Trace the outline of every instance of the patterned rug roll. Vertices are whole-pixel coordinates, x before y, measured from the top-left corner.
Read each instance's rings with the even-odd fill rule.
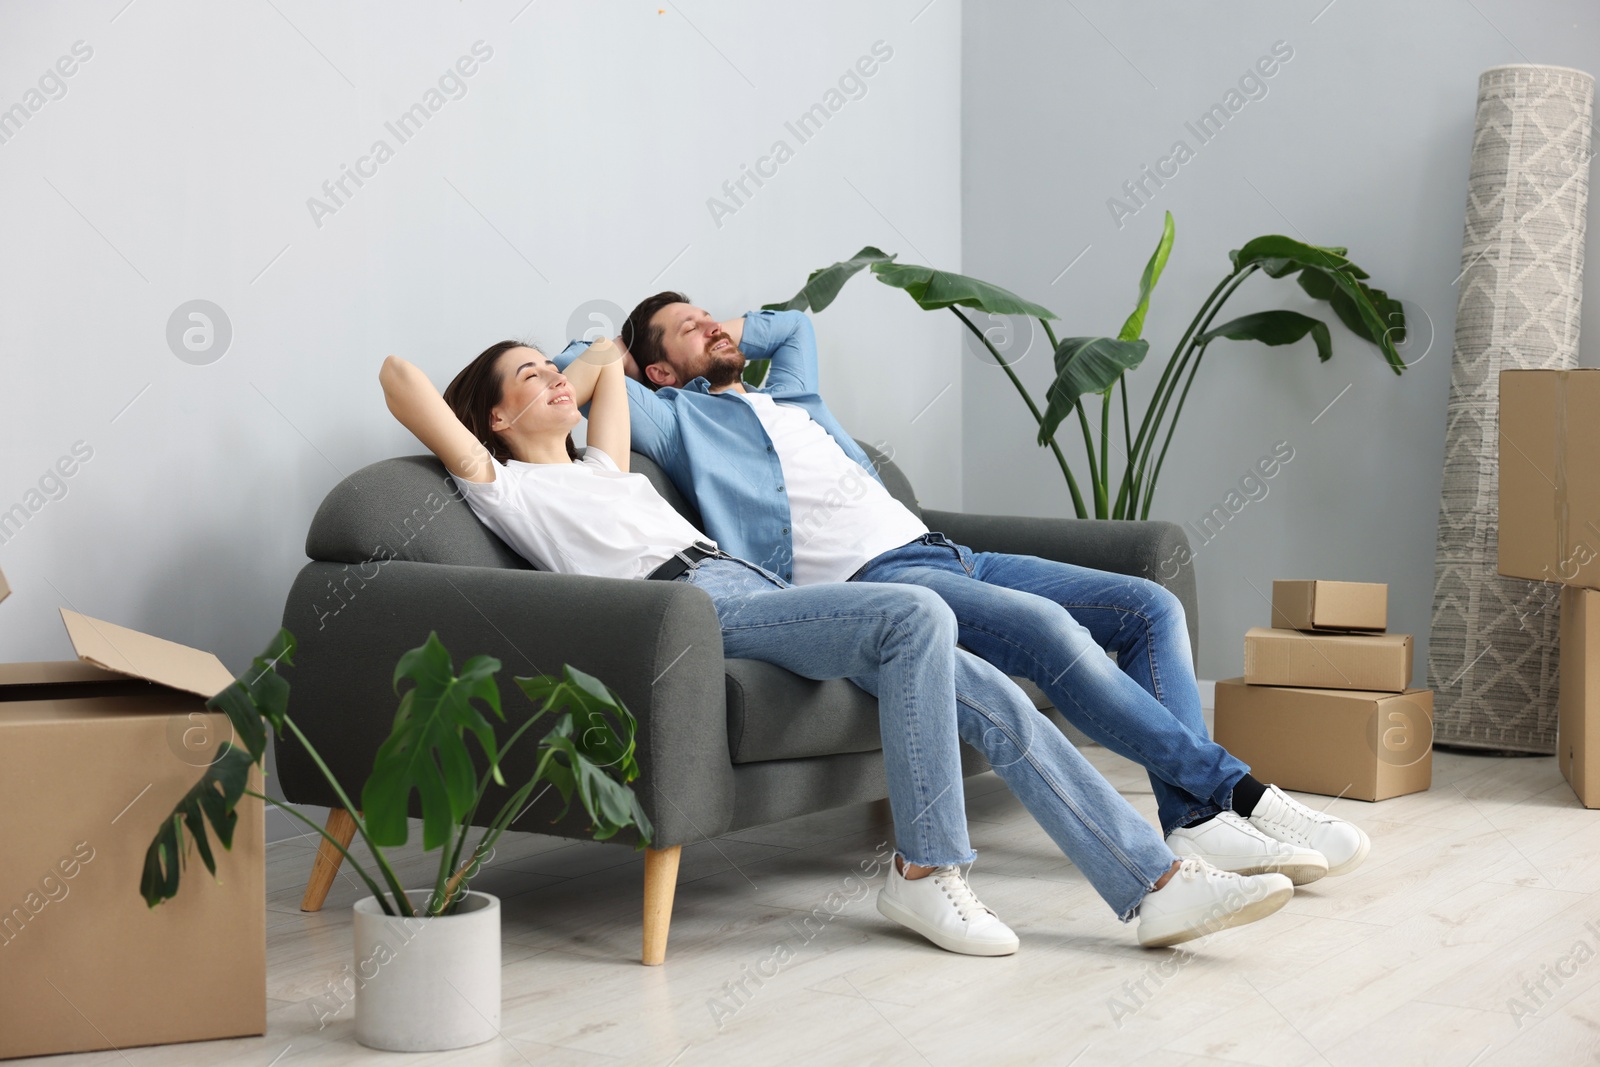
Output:
[[[1556,748],[1558,586],[1497,576],[1498,440],[1498,375],[1503,368],[1570,368],[1577,365],[1594,84],[1593,76],[1567,68],[1516,64],[1488,69],[1480,77],[1468,194],[1452,364],[1428,676],[1435,698],[1435,741],[1443,745],[1548,754]]]

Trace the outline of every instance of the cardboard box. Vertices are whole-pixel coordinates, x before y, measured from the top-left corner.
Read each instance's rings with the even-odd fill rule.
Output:
[[[1600,587],[1600,462],[1600,369],[1508,370],[1500,374],[1498,572],[1506,576]]]
[[[1568,586],[1561,590],[1560,647],[1557,758],[1562,773],[1582,803],[1588,808],[1600,808],[1600,592]]]
[[[1255,686],[1236,678],[1215,683],[1215,740],[1251,766],[1253,777],[1289,790],[1373,801],[1425,790],[1431,786],[1433,691],[1413,688],[1401,693]]]
[[[6,581],[3,571],[0,571],[0,601],[4,601],[10,594],[11,590]]]
[[[1382,631],[1386,629],[1387,584],[1316,580],[1274,580],[1272,597],[1272,627],[1301,630]]]
[[[1407,634],[1366,634],[1308,633],[1285,629],[1257,627],[1248,630],[1245,639],[1245,681],[1250,684],[1399,692],[1409,688],[1413,666],[1413,638]]]
[[[215,656],[63,610],[61,614],[80,661],[0,665],[0,812],[5,812],[4,857],[0,864],[0,1058],[254,1035],[265,1032],[264,805],[248,797],[240,803],[232,851],[215,848],[218,885],[195,854],[189,857],[177,897],[151,910],[138,893],[146,849],[171,808],[198,780],[232,730],[225,714],[205,711],[204,700],[233,682]],[[260,770],[252,771],[252,789],[261,790]]]

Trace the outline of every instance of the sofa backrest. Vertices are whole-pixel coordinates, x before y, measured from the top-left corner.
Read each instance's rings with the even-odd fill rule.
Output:
[[[313,518],[306,540],[306,555],[314,560],[355,564],[392,559],[454,565],[532,569],[530,564],[506,545],[474,516],[441,462],[430,453],[381,460],[352,473],[330,490]],[[646,476],[669,503],[699,529],[701,517],[654,462],[637,452],[631,454],[630,469]],[[914,512],[921,514],[909,482],[886,454],[862,442],[891,493]]]

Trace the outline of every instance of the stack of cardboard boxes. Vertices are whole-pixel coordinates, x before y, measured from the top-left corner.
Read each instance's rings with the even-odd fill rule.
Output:
[[[1500,378],[1498,566],[1500,575],[1561,584],[1532,588],[1518,610],[1524,614],[1560,608],[1557,763],[1585,807],[1600,807],[1600,654],[1600,369],[1502,371]]]
[[[1423,790],[1431,785],[1432,692],[1409,687],[1413,669],[1412,635],[1387,633],[1387,585],[1325,581],[1276,581],[1272,592],[1272,627],[1253,627],[1245,637],[1245,676],[1215,684],[1215,740],[1251,766],[1254,777],[1290,790],[1374,801]]]
[[[0,1059],[261,1034],[266,1029],[264,811],[260,800],[241,800],[232,850],[215,849],[216,882],[191,854],[179,896],[155,909],[147,908],[138,890],[147,848],[173,805],[194,785],[232,731],[226,715],[206,709],[205,699],[232,683],[232,676],[213,655],[64,610],[60,611],[78,661],[0,665],[0,812],[4,812],[4,854],[0,861]],[[250,788],[262,789],[260,770],[251,769]],[[0,601],[11,592],[0,574]]]

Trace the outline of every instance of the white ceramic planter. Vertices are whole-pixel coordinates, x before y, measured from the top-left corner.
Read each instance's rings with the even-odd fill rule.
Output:
[[[450,916],[406,918],[384,915],[374,897],[363,898],[354,905],[356,1038],[363,1046],[392,1051],[434,1051],[466,1047],[490,1040],[499,1033],[501,1005],[500,901],[492,895],[471,891],[456,913]],[[410,891],[413,902],[427,902],[429,890]]]

